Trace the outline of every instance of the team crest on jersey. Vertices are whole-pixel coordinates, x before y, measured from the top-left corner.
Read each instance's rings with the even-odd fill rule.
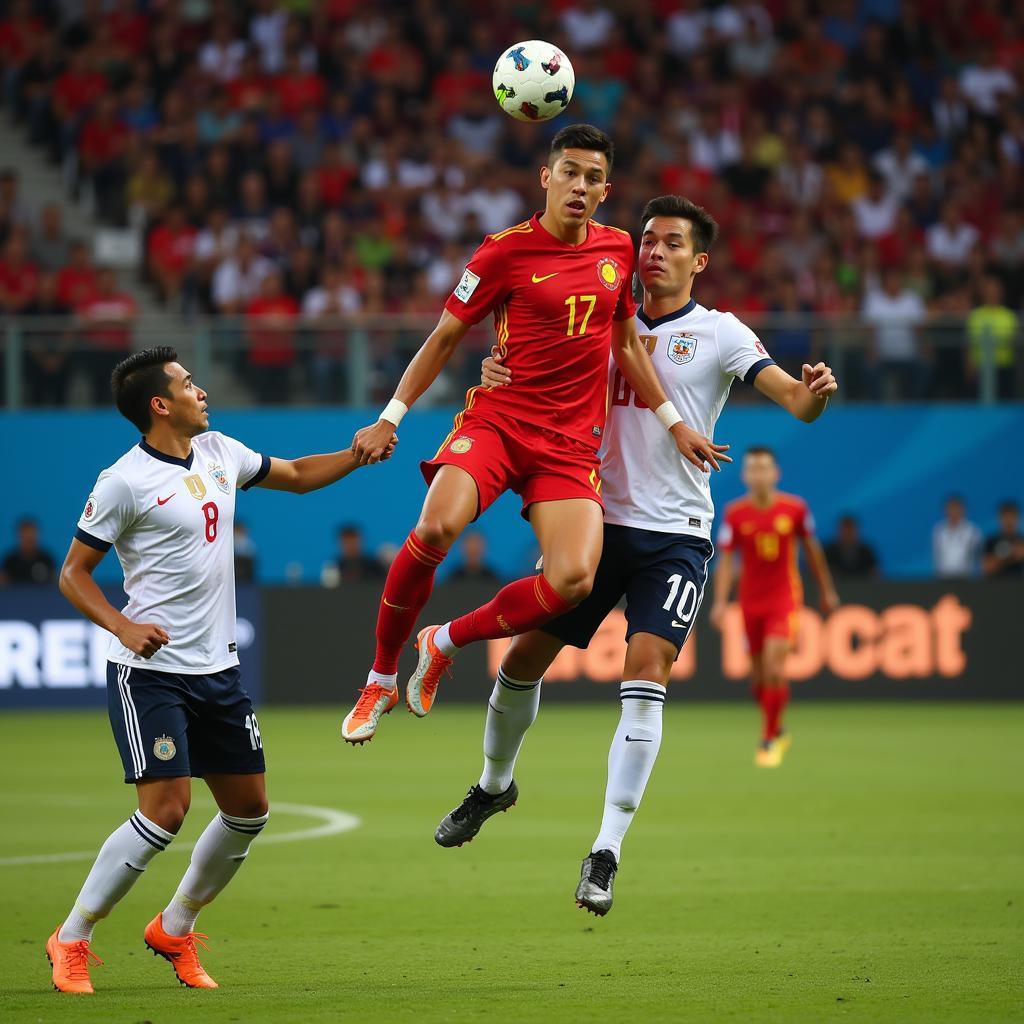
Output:
[[[87,499],[83,512],[82,517],[87,522],[92,520],[96,514],[97,504],[95,496],[91,493]]]
[[[597,270],[600,281],[606,288],[613,291],[617,289],[622,279],[622,275],[617,262],[612,258],[606,257],[601,259],[597,263]]]
[[[190,494],[197,500],[202,500],[207,495],[205,484],[202,479],[197,473],[184,478],[184,482]]]
[[[174,758],[176,751],[176,746],[173,739],[165,734],[156,738],[154,743],[153,750],[154,756],[163,761],[168,761]]]
[[[211,477],[222,492],[229,493],[230,487],[226,472],[222,466],[215,461],[211,461],[208,465],[208,470]]]
[[[667,355],[675,364],[682,365],[692,360],[695,353],[697,341],[696,337],[691,334],[672,334],[669,339],[667,347]]]
[[[471,449],[473,442],[471,438],[462,436],[456,439],[450,444],[450,451],[454,454],[463,454],[467,452]]]
[[[793,531],[794,524],[792,518],[787,515],[779,515],[775,516],[774,525],[775,531],[781,535],[787,535]]]

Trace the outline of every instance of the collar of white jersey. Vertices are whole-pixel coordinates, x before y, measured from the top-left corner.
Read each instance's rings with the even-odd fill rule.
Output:
[[[144,452],[153,458],[169,464],[180,466],[186,469],[190,469],[193,462],[195,452],[194,445],[187,458],[183,459],[166,454],[156,449],[147,442],[144,436],[140,441],[139,446]]]
[[[687,315],[695,308],[697,304],[695,299],[691,297],[687,303],[679,309],[655,319],[650,319],[645,313],[642,307],[637,309],[637,316],[644,325],[649,329],[653,329]]]

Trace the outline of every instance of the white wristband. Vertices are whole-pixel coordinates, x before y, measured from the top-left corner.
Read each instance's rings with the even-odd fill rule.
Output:
[[[668,431],[677,423],[683,421],[674,404],[670,401],[666,401],[655,410],[655,414]]]
[[[392,398],[387,404],[379,417],[380,420],[385,420],[393,424],[397,427],[400,423],[403,417],[408,411],[408,406],[399,400]]]

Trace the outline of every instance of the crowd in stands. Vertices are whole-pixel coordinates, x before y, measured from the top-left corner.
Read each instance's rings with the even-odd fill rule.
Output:
[[[1024,5],[1008,0],[722,0],[567,0],[478,8],[466,0],[404,3],[128,0],[11,0],[0,28],[5,97],[33,141],[70,170],[76,188],[89,188],[100,217],[145,232],[145,277],[165,302],[190,314],[224,314],[241,323],[252,387],[267,400],[297,357],[296,329],[318,331],[311,371],[318,398],[342,394],[346,338],[324,326],[334,318],[437,313],[481,236],[527,217],[540,203],[536,173],[557,124],[517,123],[500,112],[490,92],[494,60],[510,40],[545,37],[565,47],[578,80],[569,115],[611,131],[617,146],[612,193],[600,217],[635,231],[640,207],[653,194],[680,192],[710,208],[723,232],[696,292],[698,300],[766,325],[764,342],[788,366],[847,342],[844,387],[854,397],[959,398],[975,393],[984,351],[994,357],[999,397],[1021,395],[1018,314],[1024,278]],[[56,301],[43,261],[46,227],[27,240],[0,186],[0,303],[11,313]],[[805,314],[860,317],[868,329],[837,338],[814,328]],[[379,371],[384,395],[422,333],[417,329]],[[21,269],[26,259],[40,271],[34,285]]]

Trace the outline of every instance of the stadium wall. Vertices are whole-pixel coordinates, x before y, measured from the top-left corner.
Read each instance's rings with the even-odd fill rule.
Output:
[[[887,577],[920,578],[931,575],[930,529],[940,516],[942,499],[953,490],[966,495],[970,516],[986,533],[995,528],[995,504],[1006,496],[1024,500],[1024,403],[993,406],[837,406],[810,427],[772,408],[739,405],[725,410],[716,435],[739,453],[752,443],[768,444],[777,449],[783,470],[783,487],[808,498],[824,537],[831,536],[838,515],[850,510],[860,516],[863,536],[876,546]],[[317,582],[322,565],[335,554],[334,527],[351,519],[363,525],[369,552],[386,543],[400,543],[414,522],[424,491],[417,464],[432,455],[449,430],[454,409],[431,409],[411,415],[402,427],[400,447],[390,465],[363,470],[331,489],[300,497],[263,491],[244,495],[238,513],[248,524],[257,547],[261,582]],[[15,464],[0,511],[0,543],[11,537],[17,517],[31,513],[40,519],[44,545],[61,557],[98,471],[118,458],[133,441],[131,428],[112,411],[54,413],[48,411],[0,414],[0,439]],[[213,426],[264,452],[287,457],[344,447],[377,410],[292,410],[287,408],[220,411],[213,407]],[[489,557],[507,575],[521,575],[531,571],[535,558],[533,539],[514,495],[506,495],[478,524],[488,541]],[[742,484],[735,465],[713,478],[714,493],[719,507],[739,494]],[[114,557],[102,563],[97,577],[112,584],[121,579]]]
[[[804,699],[871,698],[970,700],[1024,698],[1024,681],[1011,648],[1024,602],[1024,582],[977,582],[956,584],[883,582],[843,586],[843,607],[826,620],[810,607],[803,610],[800,637],[787,669]],[[239,588],[239,644],[246,684],[255,699],[274,704],[347,704],[362,681],[371,652],[378,594],[376,585],[364,584],[342,588],[298,587]],[[18,588],[0,592],[0,708],[101,706],[104,702],[106,633],[83,621],[52,588]],[[738,607],[732,606],[721,636],[702,617],[675,666],[672,685],[687,699],[718,700],[745,696],[749,668]],[[615,609],[586,651],[565,649],[546,676],[545,700],[615,700],[625,652],[623,613]],[[443,682],[444,702],[481,702],[488,692],[506,642],[493,642],[461,652],[454,677]],[[479,584],[450,584],[437,589],[430,606],[433,619],[440,620],[487,600],[492,589]],[[406,674],[414,663],[410,645],[399,668]]]

